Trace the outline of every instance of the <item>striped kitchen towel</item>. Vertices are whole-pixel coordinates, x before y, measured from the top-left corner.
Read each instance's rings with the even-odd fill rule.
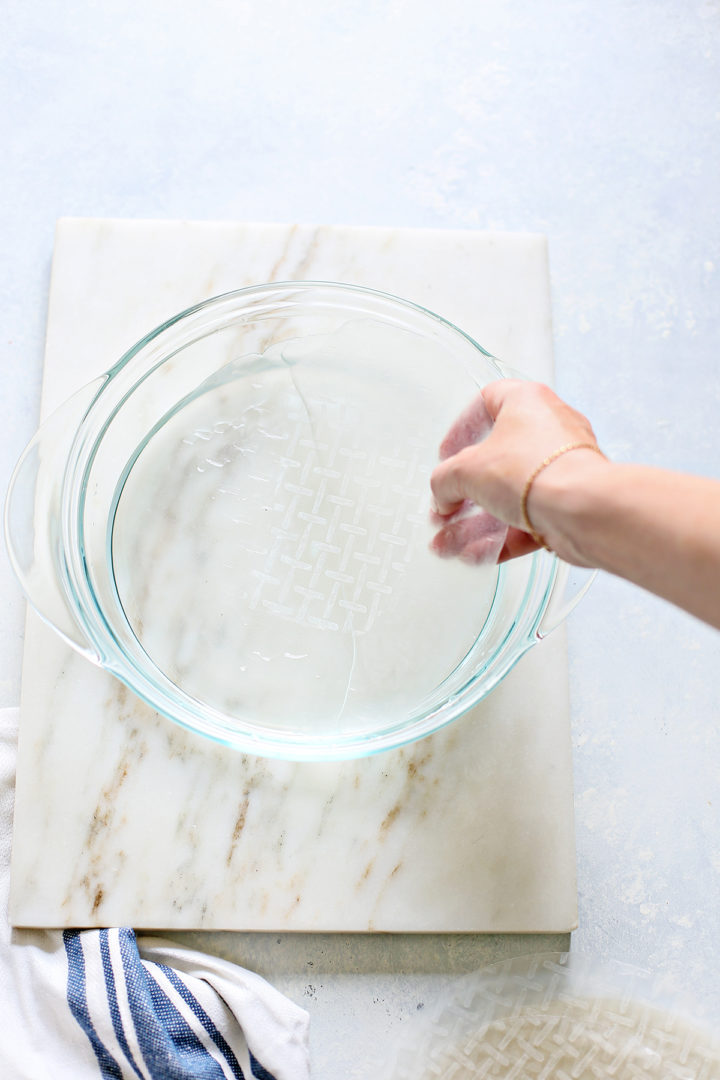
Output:
[[[131,928],[58,931],[10,931],[7,915],[10,847],[18,710],[0,710],[0,1073],[2,1080],[235,1080],[309,1080],[308,1015],[257,975],[229,962],[156,938],[136,935]]]

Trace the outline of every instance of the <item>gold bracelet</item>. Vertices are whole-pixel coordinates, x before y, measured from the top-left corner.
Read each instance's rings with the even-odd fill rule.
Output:
[[[562,446],[545,458],[531,474],[524,486],[521,499],[521,509],[523,521],[526,530],[538,546],[551,550],[542,536],[536,532],[529,518],[527,504],[532,485],[540,473],[549,465],[563,455],[573,450],[584,449],[592,450],[604,457],[603,453],[595,443],[585,442],[573,442]]]

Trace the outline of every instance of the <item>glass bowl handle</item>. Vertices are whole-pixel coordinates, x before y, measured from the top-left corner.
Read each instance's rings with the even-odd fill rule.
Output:
[[[548,602],[535,632],[535,638],[540,641],[560,625],[574,609],[589,589],[598,571],[574,566],[552,556],[556,560],[556,571]]]
[[[99,660],[84,637],[68,602],[63,584],[64,566],[61,521],[61,497],[66,462],[79,425],[105,380],[103,376],[84,386],[54,412],[41,426],[21,456],[12,475],[6,499],[4,519],[6,545],[13,569],[27,598],[38,613],[66,642],[92,660]]]

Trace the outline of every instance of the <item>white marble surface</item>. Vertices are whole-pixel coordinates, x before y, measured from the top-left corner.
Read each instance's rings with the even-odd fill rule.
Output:
[[[460,931],[565,932],[575,925],[575,888],[565,635],[544,640],[482,705],[450,728],[410,747],[345,764],[268,761],[209,744],[157,716],[111,676],[87,663],[31,614],[26,632],[11,890],[11,919],[18,925],[127,925],[157,928],[330,931]],[[61,222],[56,241],[45,366],[43,413],[60,404],[60,396],[84,384],[132,343],[144,304],[156,309],[155,322],[195,300],[227,290],[242,264],[242,284],[296,276],[368,284],[381,277],[384,288],[465,317],[464,330],[493,343],[494,352],[547,380],[552,377],[546,248],[542,238],[478,233],[78,220]],[[416,267],[427,259],[436,267],[433,290],[425,290]],[[518,286],[525,299],[525,318],[516,323],[514,312]],[[438,442],[457,407],[444,419],[438,405]],[[483,305],[474,306],[475,287],[483,293]],[[419,568],[432,581],[432,563]]]
[[[0,132],[8,166],[2,170],[0,288],[3,315],[0,461],[5,478],[37,422],[48,278],[55,220],[63,215],[348,222],[359,225],[483,228],[544,232],[550,240],[557,385],[591,416],[605,447],[616,456],[717,474],[719,318],[717,278],[720,241],[716,178],[720,172],[720,12],[713,0],[559,1],[551,7],[528,0],[363,3],[308,0],[301,18],[290,0],[264,5],[207,0],[202,9],[160,0],[141,9],[127,0],[29,5],[10,0],[2,40]],[[682,614],[619,582],[602,577],[568,624],[580,914],[572,948],[665,971],[720,1018],[717,944],[720,939],[719,637]],[[460,972],[495,958],[556,945],[543,936],[412,936],[205,935],[204,944],[251,963],[311,1010],[314,1075],[324,1080],[371,1077],[408,1017]],[[0,690],[4,704],[18,704],[23,624],[21,599],[4,558],[0,562]]]

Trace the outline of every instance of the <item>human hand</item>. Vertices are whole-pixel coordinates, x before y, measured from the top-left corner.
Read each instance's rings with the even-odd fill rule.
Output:
[[[585,417],[562,401],[550,388],[541,384],[508,379],[490,383],[453,425],[440,446],[441,463],[432,473],[431,484],[439,530],[430,546],[440,555],[454,555],[476,561],[472,552],[484,550],[478,539],[487,528],[487,515],[465,516],[463,510],[469,500],[509,526],[498,561],[502,561],[536,550],[539,545],[528,532],[522,510],[523,493],[530,477],[541,463],[561,447],[573,443],[597,445],[591,425]],[[545,536],[552,526],[551,514],[541,497],[545,479],[543,470],[530,491],[533,526]],[[574,452],[552,462],[552,469],[567,474],[577,471]],[[577,451],[578,457],[587,457],[587,451]]]

